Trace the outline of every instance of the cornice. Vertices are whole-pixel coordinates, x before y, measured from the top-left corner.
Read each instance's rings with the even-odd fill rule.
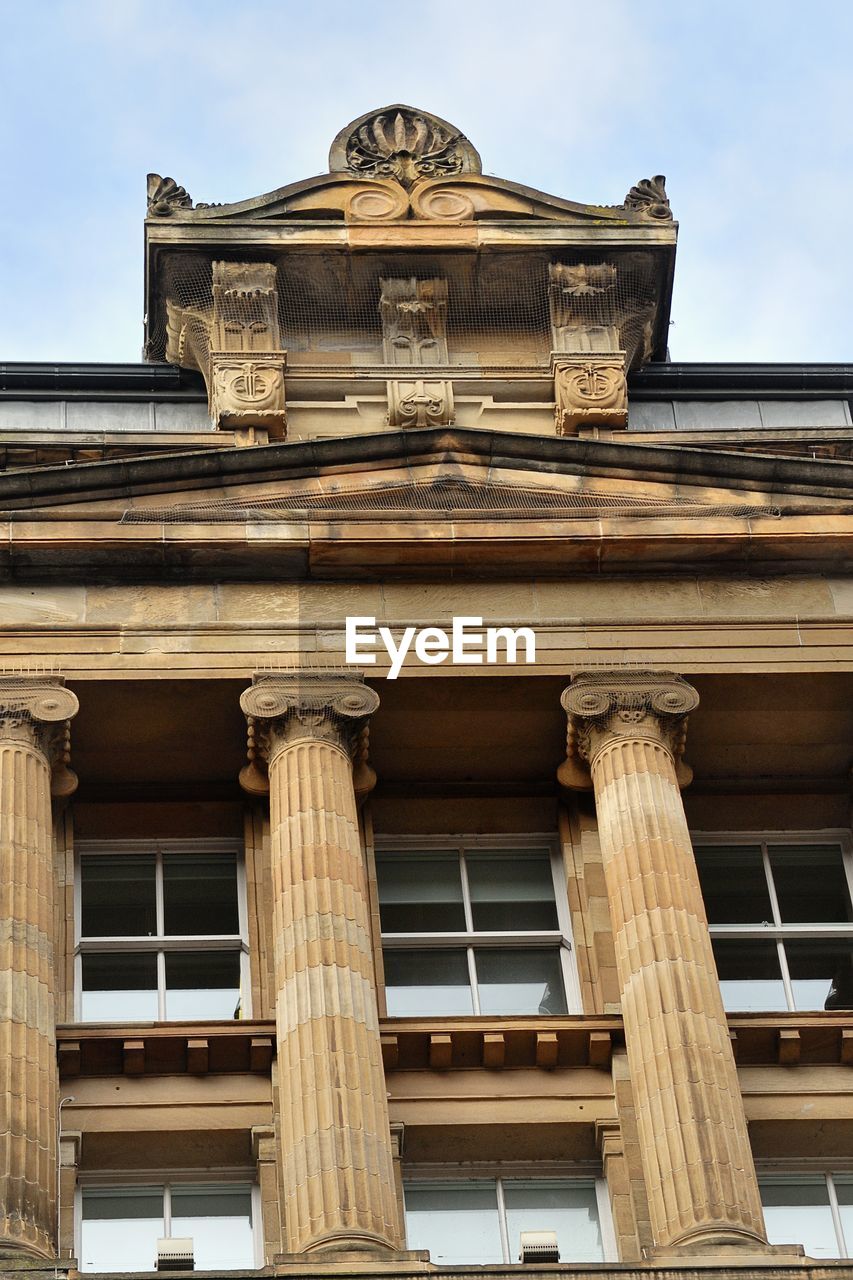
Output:
[[[304,479],[337,469],[409,465],[440,461],[470,462],[487,468],[509,466],[543,473],[638,478],[723,487],[744,487],[767,493],[801,494],[853,500],[853,462],[724,451],[710,448],[682,448],[680,444],[638,444],[569,437],[533,436],[485,429],[437,427],[332,439],[287,442],[227,450],[195,450],[127,459],[25,469],[0,475],[0,509],[4,514],[107,498],[121,498],[263,481]]]

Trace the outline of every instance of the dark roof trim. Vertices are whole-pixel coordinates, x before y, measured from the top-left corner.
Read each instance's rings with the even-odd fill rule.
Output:
[[[853,462],[760,454],[737,454],[698,448],[523,435],[493,430],[438,427],[221,450],[196,450],[128,459],[35,468],[0,474],[0,508],[6,512],[83,501],[247,483],[303,478],[329,468],[401,466],[438,458],[471,459],[488,468],[518,465],[543,472],[634,477],[723,486],[744,485],[770,493],[779,491],[853,499]]]
[[[200,374],[164,363],[75,363],[8,362],[0,364],[0,396],[26,398],[33,393],[51,393],[59,398],[80,396],[94,398],[110,393],[111,398],[138,398],[151,399],[168,392],[169,399],[206,398],[204,383]]]
[[[728,398],[751,397],[796,399],[800,398],[853,397],[853,364],[809,363],[667,363],[649,364],[629,376],[629,390],[632,399],[685,398]]]

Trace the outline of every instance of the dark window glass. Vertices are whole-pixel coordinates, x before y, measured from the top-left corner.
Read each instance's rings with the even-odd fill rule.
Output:
[[[771,902],[760,847],[753,845],[738,846],[698,846],[695,852],[705,907],[710,924],[727,924],[772,922],[773,918]]]
[[[437,949],[420,951],[386,950],[384,956],[387,1007],[390,1016],[464,1015],[473,1013],[473,1007],[466,951]]]
[[[166,953],[166,1017],[171,1020],[231,1019],[239,1016],[240,994],[240,954],[236,951],[210,951],[180,952]]]
[[[118,855],[111,858],[99,856],[84,856],[81,863],[81,929],[83,937],[107,937],[152,936],[156,934],[155,858],[153,854],[127,856]]]
[[[166,935],[222,935],[239,933],[237,878],[237,867],[235,854],[182,855],[166,854],[163,860],[164,896],[164,926]]]
[[[769,846],[769,855],[782,923],[847,923],[851,921],[850,899],[840,846],[835,845],[789,846]]]
[[[796,1008],[802,1010],[837,1009],[853,1009],[853,939],[821,940],[796,939],[785,941],[784,945]]]
[[[157,956],[153,953],[112,952],[82,955],[81,1017],[85,1021],[156,1021],[158,1017],[157,974]]]
[[[450,853],[437,856],[423,853],[403,856],[383,856],[377,860],[381,927],[385,933],[446,932],[462,932],[466,929],[459,858],[457,854]]]
[[[476,948],[475,953],[481,1014],[486,1015],[565,1014],[566,1008],[558,948],[519,949]]]
[[[480,931],[556,930],[558,922],[550,857],[547,852],[532,854],[520,851],[507,854],[503,852],[475,851],[465,853],[474,929]]]

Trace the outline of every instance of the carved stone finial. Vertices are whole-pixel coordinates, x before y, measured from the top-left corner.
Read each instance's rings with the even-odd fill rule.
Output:
[[[367,114],[345,127],[336,137],[330,150],[329,167],[331,172],[350,172],[364,177],[394,179],[407,189],[422,180],[482,171],[480,157],[466,137],[447,122],[431,114],[399,103]]]
[[[193,202],[186,190],[170,177],[162,177],[157,174],[152,173],[147,175],[147,187],[148,211],[150,215],[161,217],[170,216],[178,209],[193,209]]]
[[[687,786],[692,778],[692,771],[683,760],[688,715],[699,705],[699,697],[695,689],[680,675],[669,672],[637,671],[605,671],[579,673],[561,696],[561,704],[568,715],[567,758],[558,770],[558,780],[569,789],[588,789],[591,785],[589,771],[604,748],[614,740],[627,737],[651,739],[661,743],[672,754],[679,786]]]
[[[360,673],[347,671],[326,671],[314,669],[296,669],[291,672],[257,673],[253,678],[253,685],[242,694],[240,704],[249,721],[249,763],[240,774],[241,786],[251,794],[259,794],[268,789],[264,784],[264,769],[275,755],[294,741],[307,738],[329,743],[345,751],[353,761],[355,790],[366,795],[376,778],[367,761],[367,729],[369,718],[379,706],[379,695],[364,683]]]
[[[65,688],[62,676],[43,676],[0,676],[0,738],[25,742],[43,754],[52,770],[51,792],[55,797],[71,796],[77,786],[77,777],[70,769],[70,720],[77,714],[79,703],[76,694]]]
[[[642,179],[630,189],[624,200],[624,207],[656,220],[671,221],[673,216],[665,187],[665,175],[657,175],[651,178]]]

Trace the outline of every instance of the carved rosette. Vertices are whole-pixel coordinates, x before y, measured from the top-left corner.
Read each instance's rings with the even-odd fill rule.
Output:
[[[354,785],[357,796],[367,794],[375,784],[375,775],[367,760],[369,718],[379,706],[379,694],[365,685],[359,673],[297,670],[291,673],[263,673],[255,675],[252,686],[241,695],[240,705],[248,720],[248,765],[241,771],[240,783],[249,794],[262,794],[269,789],[267,771],[273,759],[293,743],[307,739],[328,743],[347,754],[354,765]]]
[[[555,424],[557,435],[576,435],[582,426],[605,426],[618,429],[627,426],[628,412],[628,397],[624,353],[617,352],[610,356],[595,357],[584,355],[552,355],[552,364],[555,386]]]
[[[51,769],[51,793],[58,798],[70,796],[78,785],[77,777],[70,768],[70,721],[77,713],[80,705],[75,694],[64,687],[60,677],[22,677],[0,677],[0,741],[21,742],[41,753]]]
[[[392,380],[387,383],[388,407],[388,422],[390,426],[419,428],[451,424],[454,419],[453,383],[449,380]]]
[[[567,758],[558,771],[559,782],[571,789],[589,789],[592,785],[589,771],[604,748],[617,739],[650,740],[665,747],[672,757],[679,786],[687,786],[692,778],[692,771],[683,759],[689,713],[699,705],[699,695],[682,676],[669,672],[625,672],[579,673],[562,695],[561,704],[568,715]]]

